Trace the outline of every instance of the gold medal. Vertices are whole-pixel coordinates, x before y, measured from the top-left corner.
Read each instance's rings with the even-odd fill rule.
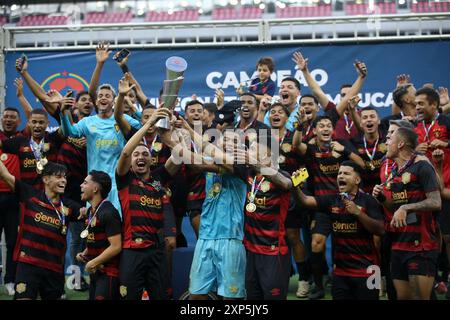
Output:
[[[93,218],[90,225],[91,227],[95,227],[96,223],[96,217],[93,217]]]
[[[80,233],[80,237],[83,239],[87,238],[89,234],[89,231],[86,229],[84,230]]]
[[[270,190],[270,182],[268,181],[264,181],[261,185],[260,190],[265,193],[266,192]]]
[[[281,163],[285,163],[286,159],[283,155],[280,155],[278,159],[278,163],[283,164]]]
[[[61,233],[62,235],[66,235],[67,233],[67,226],[65,225],[63,225],[61,229]]]
[[[389,191],[391,188],[391,183],[390,182],[386,184],[386,187]]]
[[[371,163],[370,161],[369,166],[369,167],[371,171],[375,170],[375,167],[372,161]]]
[[[249,203],[246,205],[246,209],[247,211],[252,213],[256,211],[256,205],[253,203]]]
[[[161,151],[162,147],[162,143],[158,142],[155,142],[153,145],[153,149],[156,153],[157,152]]]
[[[215,193],[219,193],[221,189],[221,184],[219,183],[214,183],[213,188],[213,192]]]
[[[283,152],[287,153],[291,152],[292,147],[291,144],[287,143],[283,143],[281,147],[281,148],[283,151]]]
[[[39,160],[36,165],[36,170],[38,174],[41,174],[44,168],[41,162]]]
[[[4,153],[0,156],[0,160],[4,162],[5,161],[8,159],[8,155],[5,153]]]

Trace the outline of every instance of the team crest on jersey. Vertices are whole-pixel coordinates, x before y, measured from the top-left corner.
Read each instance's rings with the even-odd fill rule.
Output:
[[[119,132],[120,129],[118,124],[114,124],[114,129],[115,127],[116,132]]]
[[[171,192],[170,188],[166,188],[165,193],[166,191],[166,196],[170,198],[172,196],[172,192]]]
[[[122,285],[120,287],[120,294],[123,298],[124,297],[127,295],[127,287]]]
[[[260,186],[262,192],[264,192],[264,193],[270,190],[270,183],[269,181],[265,181],[261,184],[261,188]]]
[[[90,128],[90,131],[95,132],[97,130],[96,126],[92,125]]]
[[[50,143],[44,143],[43,151],[46,152],[48,152],[50,149]]]
[[[338,207],[332,207],[331,210],[332,213],[336,214],[340,212],[340,208]]]
[[[4,153],[0,156],[0,160],[4,162],[5,161],[8,159],[8,155]]]
[[[157,152],[161,151],[162,147],[162,143],[158,142],[156,142],[153,144],[153,148],[152,149],[156,152]]]
[[[287,153],[291,152],[292,147],[291,144],[287,143],[283,143],[281,147],[281,148],[283,151],[283,152]]]
[[[436,138],[441,138],[442,136],[442,130],[441,128],[437,128],[435,129],[434,129],[433,133],[435,137]]]
[[[18,283],[16,286],[16,292],[20,294],[26,291],[27,286],[26,283]]]
[[[411,179],[411,174],[409,172],[405,172],[404,174],[403,172],[401,179],[402,177],[402,183],[405,184],[409,183]]]

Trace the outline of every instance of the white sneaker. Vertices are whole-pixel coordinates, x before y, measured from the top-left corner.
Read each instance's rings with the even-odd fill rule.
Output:
[[[9,296],[14,296],[15,292],[15,284],[13,283],[9,283],[5,284],[5,286]]]
[[[304,280],[298,282],[298,289],[296,293],[296,296],[299,298],[307,298],[309,294],[310,288],[309,282]]]

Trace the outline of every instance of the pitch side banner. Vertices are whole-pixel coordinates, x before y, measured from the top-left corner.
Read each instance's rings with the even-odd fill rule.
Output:
[[[276,67],[272,77],[278,87],[283,77],[294,76],[302,83],[302,93],[308,93],[309,89],[300,71],[296,70],[291,58],[293,53],[298,50],[309,60],[309,69],[316,80],[333,101],[337,101],[340,86],[345,83],[351,83],[358,77],[353,64],[355,60],[365,61],[368,68],[368,77],[361,92],[362,98],[361,107],[371,105],[377,108],[382,116],[389,115],[392,98],[391,94],[396,82],[396,75],[403,73],[410,74],[417,88],[426,83],[433,83],[435,87],[441,86],[450,87],[450,61],[448,57],[450,50],[450,41],[435,41],[431,42],[416,42],[373,44],[353,44],[306,46],[269,46],[218,48],[160,49],[132,50],[128,66],[154,104],[165,77],[165,62],[167,58],[174,55],[183,57],[188,63],[184,82],[180,92],[181,110],[193,93],[204,102],[213,101],[215,88],[223,88],[227,101],[236,97],[235,88],[241,83],[250,80],[254,75],[256,61],[262,56],[270,56],[274,59]],[[33,52],[27,53],[30,73],[45,90],[55,89],[65,93],[69,88],[76,91],[86,90],[96,62],[95,51]],[[13,82],[18,75],[15,69],[15,61],[23,52],[6,53],[6,83],[7,87],[6,106],[19,106]],[[118,82],[122,75],[121,70],[112,58],[114,49],[104,66],[100,83],[111,83],[117,88]],[[35,109],[40,105],[26,87],[24,93]]]

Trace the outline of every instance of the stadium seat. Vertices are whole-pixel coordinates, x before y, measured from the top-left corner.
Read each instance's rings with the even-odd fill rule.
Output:
[[[295,6],[282,8],[276,7],[276,18],[285,18],[306,17],[329,16],[331,16],[331,5],[321,5],[317,6]]]

